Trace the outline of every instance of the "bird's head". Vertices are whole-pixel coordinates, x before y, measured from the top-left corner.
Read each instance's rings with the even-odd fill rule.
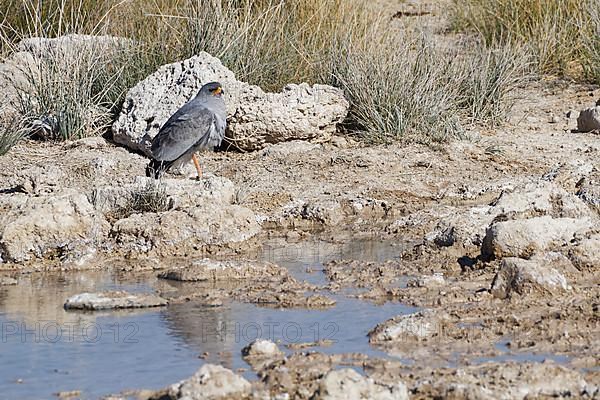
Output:
[[[207,97],[213,96],[216,97],[221,97],[224,93],[222,86],[219,82],[211,82],[204,85],[203,85],[198,94],[198,96]]]

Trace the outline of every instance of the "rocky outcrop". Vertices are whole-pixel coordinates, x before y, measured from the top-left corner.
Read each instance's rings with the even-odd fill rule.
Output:
[[[535,291],[538,292],[550,292],[564,290],[569,288],[567,280],[561,270],[573,268],[568,259],[558,253],[553,257],[551,256],[539,257],[529,260],[511,257],[503,259],[500,268],[493,281],[491,287],[491,292],[494,297],[502,299],[509,298],[512,292],[522,295]]]
[[[600,106],[589,108],[581,111],[577,119],[577,131],[581,132],[600,131]]]
[[[576,195],[582,200],[594,209],[600,214],[600,172],[595,171],[587,176],[581,179],[577,183],[577,191]]]
[[[524,257],[536,250],[543,250],[553,244],[561,243],[570,238],[579,229],[589,228],[598,217],[586,203],[588,198],[594,199],[592,185],[582,184],[579,196],[568,192],[560,186],[552,182],[541,180],[522,184],[515,187],[505,189],[491,205],[479,206],[467,209],[452,208],[441,218],[434,230],[425,235],[424,242],[439,247],[447,247],[459,245],[466,248],[480,248],[485,257],[495,256],[499,257],[508,256]],[[566,231],[562,232],[563,226]]]
[[[171,255],[178,249],[183,250],[192,250],[210,246],[225,247],[234,247],[250,239],[259,233],[261,229],[256,220],[255,214],[249,209],[235,205],[225,205],[212,203],[199,207],[155,213],[134,214],[118,221],[113,226],[110,234],[123,250],[143,253],[153,250]]]
[[[96,208],[117,220],[112,226],[110,234],[120,248],[127,252],[144,253],[152,251],[169,256],[201,250],[209,247],[236,248],[259,233],[261,228],[254,213],[250,209],[232,204],[235,199],[235,188],[230,180],[207,174],[201,181],[185,179],[164,179],[159,182],[143,177],[137,177],[134,183],[127,185],[99,187],[89,196]]]
[[[175,111],[196,94],[202,85],[211,81],[218,81],[223,84],[228,112],[227,140],[235,147],[245,150],[258,150],[268,144],[294,140],[311,140],[324,141],[329,140],[336,129],[336,125],[345,118],[349,105],[339,89],[324,85],[292,84],[288,85],[279,93],[266,93],[260,88],[237,80],[232,72],[222,65],[218,59],[203,52],[198,55],[183,61],[165,65],[130,90],[126,97],[120,116],[113,126],[113,136],[115,141],[148,154],[150,142],[162,125]]]
[[[576,196],[554,183],[545,181],[537,181],[520,186],[511,191],[505,191],[498,198],[490,211],[490,215],[497,216],[501,215],[506,219],[523,219],[541,216],[550,216],[554,218],[581,218],[591,216],[592,214],[584,202]]]
[[[251,390],[251,385],[247,380],[237,375],[230,370],[218,365],[206,364],[201,367],[193,376],[188,379],[173,385],[167,389],[161,399],[179,400],[211,400],[241,398]]]
[[[522,400],[536,398],[593,398],[597,392],[592,384],[587,383],[580,372],[575,369],[570,369],[550,361],[541,363],[533,362],[518,362],[485,363],[477,366],[459,368],[444,379],[437,379],[433,384],[434,389],[427,397],[446,399],[509,399]]]
[[[488,226],[481,249],[482,255],[486,258],[492,258],[515,257],[528,258],[535,254],[554,249],[569,243],[579,234],[585,233],[597,226],[598,222],[597,214],[579,197],[566,191],[552,182],[540,181],[527,184],[512,191],[503,193],[496,201],[490,212],[494,217],[494,221]]]
[[[407,400],[409,397],[406,385],[402,382],[398,382],[392,385],[375,382],[372,378],[365,378],[353,369],[346,368],[331,371],[321,380],[318,391],[314,395],[313,399],[318,400],[336,400],[359,399],[386,400]]]
[[[164,298],[151,294],[135,294],[122,291],[110,291],[112,292],[92,293],[82,293],[71,297],[67,299],[64,305],[64,309],[83,310],[102,310],[117,309],[144,308],[166,306],[168,302]]]
[[[164,195],[163,202],[168,205],[168,209],[180,210],[192,207],[203,207],[209,204],[221,204],[225,206],[233,203],[235,196],[235,188],[232,182],[225,178],[215,176],[207,173],[200,182],[188,179],[174,179],[164,178],[158,184],[154,179],[143,177],[136,177],[133,183],[126,185],[107,185],[96,188],[89,196],[95,207],[103,212],[125,212],[129,208],[135,213],[135,206],[130,203],[135,200],[135,196],[150,195],[153,190],[155,195]]]
[[[485,236],[485,227],[491,223],[494,217],[489,206],[481,206],[472,208],[464,212],[457,210],[442,218],[437,224],[434,230],[425,235],[424,239],[425,243],[433,244],[438,247],[448,247],[458,245],[465,247],[474,246],[480,247]]]
[[[575,242],[569,251],[569,257],[575,266],[579,269],[585,269],[592,270],[597,269],[600,265],[600,233],[592,233],[591,235],[576,238]]]
[[[527,258],[538,252],[543,252],[570,242],[579,233],[585,232],[595,226],[595,221],[590,218],[577,219],[573,218],[553,218],[549,216],[545,216],[527,219],[496,222],[489,227],[482,248],[482,256],[499,258],[508,257],[520,257]]]
[[[48,197],[30,197],[16,194],[2,199],[3,207],[9,208],[0,219],[2,223],[0,230],[0,255],[5,261],[22,262],[38,257],[43,257],[49,254],[60,255],[74,251],[100,241],[105,237],[109,227],[104,217],[93,208],[86,196],[73,190],[60,195]]]

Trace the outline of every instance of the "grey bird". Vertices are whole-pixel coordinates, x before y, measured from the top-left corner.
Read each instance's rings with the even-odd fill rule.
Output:
[[[195,97],[174,113],[161,128],[151,144],[152,159],[146,168],[146,175],[157,179],[161,177],[163,173],[173,167],[179,168],[192,159],[198,174],[198,179],[202,178],[202,171],[196,154],[198,150],[208,149],[212,150],[215,146],[219,146],[224,138],[226,125],[226,108],[223,96],[224,92],[220,82],[212,82],[204,85]]]

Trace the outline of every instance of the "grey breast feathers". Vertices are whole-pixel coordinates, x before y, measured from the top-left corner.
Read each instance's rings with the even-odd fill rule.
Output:
[[[151,149],[154,159],[160,161],[172,161],[176,160],[185,154],[194,151],[204,148],[211,149],[220,144],[224,137],[225,131],[225,124],[223,120],[207,107],[197,102],[192,101],[186,104],[175,113],[169,119],[162,127],[157,135],[152,142]]]

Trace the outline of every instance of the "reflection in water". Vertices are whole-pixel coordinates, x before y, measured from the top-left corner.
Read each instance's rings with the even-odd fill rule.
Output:
[[[369,347],[366,335],[368,330],[381,321],[396,315],[415,310],[393,302],[382,306],[334,294],[337,306],[326,310],[278,309],[258,307],[254,305],[226,302],[222,307],[210,308],[193,302],[173,305],[163,309],[109,312],[66,312],[63,308],[64,300],[74,294],[89,291],[119,290],[138,291],[171,290],[187,285],[155,279],[155,273],[86,272],[34,274],[21,277],[18,286],[0,287],[0,321],[2,337],[0,343],[0,390],[4,398],[34,399],[51,397],[52,393],[69,390],[81,390],[85,398],[93,398],[131,388],[160,388],[189,376],[204,362],[220,363],[232,369],[249,367],[241,359],[241,349],[257,337],[267,338],[284,344],[332,339],[334,345],[316,350],[332,353],[360,352],[379,356],[383,354]],[[297,277],[320,285],[326,283],[321,264],[332,259],[346,258],[376,260],[391,258],[398,254],[400,249],[388,243],[362,242],[344,246],[315,242],[286,245],[280,242],[267,243],[262,258],[285,265]],[[246,372],[246,378],[257,379],[251,372]],[[307,266],[319,272],[307,273]],[[205,360],[198,358],[207,353]]]

